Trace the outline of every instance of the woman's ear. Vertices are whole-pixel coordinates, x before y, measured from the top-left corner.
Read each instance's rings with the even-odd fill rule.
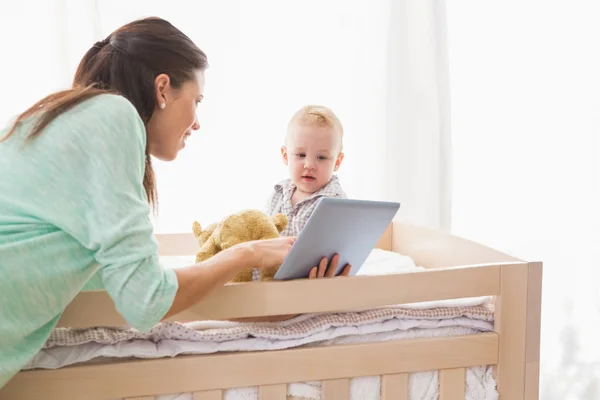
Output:
[[[154,80],[157,103],[156,106],[162,109],[166,107],[169,100],[170,94],[170,79],[168,75],[163,73],[158,75]]]

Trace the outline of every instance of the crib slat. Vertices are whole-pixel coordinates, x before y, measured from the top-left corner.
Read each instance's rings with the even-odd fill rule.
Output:
[[[223,394],[221,390],[211,390],[207,391],[204,391],[194,392],[194,400],[222,400],[223,398]]]
[[[381,378],[381,400],[409,400],[408,381],[408,374],[404,373],[402,374],[397,374],[383,375]]]
[[[286,400],[287,394],[287,384],[278,384],[276,385],[269,385],[259,386],[258,395],[258,400]]]
[[[322,381],[322,393],[321,400],[348,400],[350,397],[350,383],[348,379],[336,379],[332,380],[326,380]]]
[[[440,396],[440,400],[465,400],[465,368],[457,368],[455,369],[445,369],[440,371],[439,376]]]

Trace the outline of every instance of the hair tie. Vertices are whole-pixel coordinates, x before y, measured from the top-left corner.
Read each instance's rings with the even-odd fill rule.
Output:
[[[93,46],[95,48],[99,50],[100,50],[106,46],[106,45],[110,43],[110,37],[107,38],[101,41],[97,41]]]

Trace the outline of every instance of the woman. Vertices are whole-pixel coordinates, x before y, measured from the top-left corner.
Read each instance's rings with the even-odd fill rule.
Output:
[[[86,53],[77,70],[72,89],[50,95],[24,112],[6,134],[0,134],[0,295],[0,388],[42,348],[66,306],[96,275],[115,303],[116,307],[130,325],[142,331],[198,302],[211,290],[226,283],[243,267],[263,268],[281,264],[295,239],[285,238],[239,244],[200,264],[176,270],[163,269],[160,265],[149,213],[157,198],[150,156],[169,161],[174,160],[192,132],[199,129],[195,108],[202,101],[207,57],[188,37],[163,19],[149,18],[127,24],[96,44]],[[338,260],[333,260],[329,269],[325,260],[311,272],[311,277],[332,276]]]

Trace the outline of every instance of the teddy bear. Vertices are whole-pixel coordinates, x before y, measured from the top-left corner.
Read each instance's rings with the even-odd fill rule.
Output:
[[[197,221],[193,222],[192,228],[194,235],[198,241],[200,248],[196,255],[196,263],[204,261],[221,251],[243,242],[278,238],[288,223],[288,218],[283,214],[279,213],[270,217],[262,211],[249,209],[228,216],[218,223],[213,223],[203,229]],[[253,280],[252,268],[248,267],[236,275],[230,282],[249,282]],[[272,280],[279,266],[260,269],[260,281]]]

